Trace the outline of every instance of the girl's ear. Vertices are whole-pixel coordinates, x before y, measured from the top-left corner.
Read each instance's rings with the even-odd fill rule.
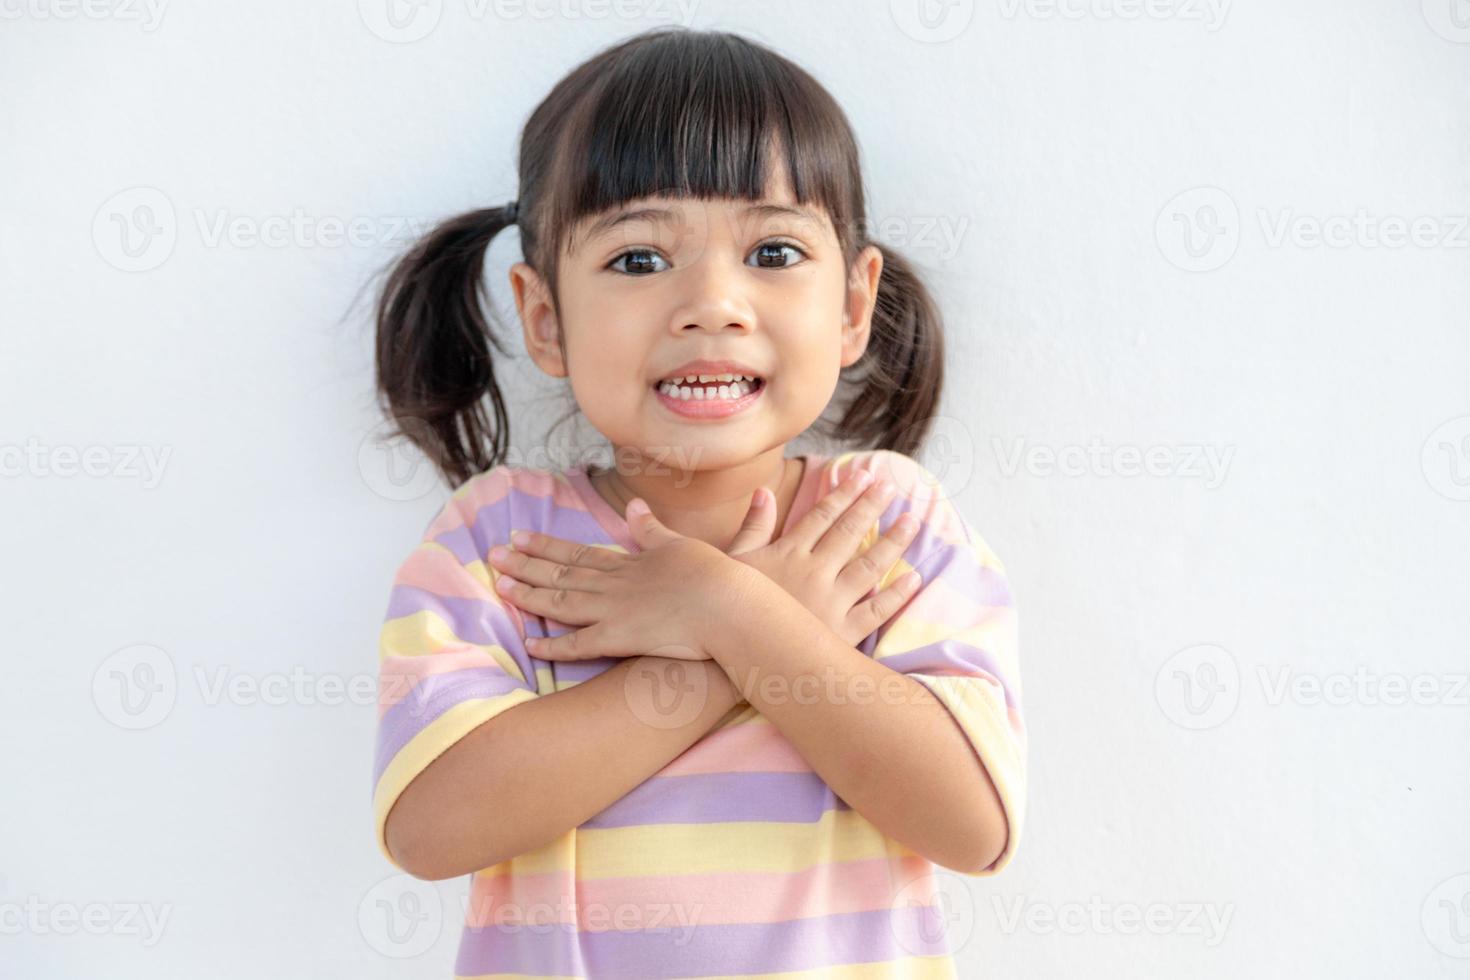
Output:
[[[555,311],[550,301],[550,294],[542,277],[526,262],[517,262],[509,270],[510,283],[521,322],[527,351],[535,364],[548,375],[555,377],[567,377],[565,358],[558,339],[558,324]]]
[[[869,340],[872,316],[874,311],[883,264],[882,252],[876,245],[869,245],[860,252],[853,266],[849,280],[842,326],[842,368],[857,362],[864,352]]]

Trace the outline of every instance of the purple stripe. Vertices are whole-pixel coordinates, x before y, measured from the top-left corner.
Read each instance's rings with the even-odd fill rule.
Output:
[[[946,669],[974,675],[982,671],[997,679],[1004,692],[1006,704],[1013,708],[1018,707],[1018,700],[1009,684],[1001,673],[993,655],[989,652],[971,645],[947,639],[902,653],[884,656],[879,662],[901,673],[907,674],[914,673],[935,674],[937,670],[941,680]]]
[[[940,956],[950,952],[942,909],[934,906],[905,906],[768,923],[699,925],[699,907],[635,909],[644,916],[665,915],[662,923],[634,931],[579,932],[573,924],[541,924],[526,910],[503,925],[463,929],[455,965],[458,976],[504,973],[660,980],[664,978],[742,975],[818,969],[846,964],[888,962],[917,955]],[[605,921],[617,923],[616,909],[600,912]]]
[[[433,540],[450,551],[462,566],[478,560],[482,560],[488,548],[483,553],[479,548],[469,526],[463,525],[438,534]]]
[[[463,642],[480,645],[501,647],[517,666],[532,688],[536,685],[536,661],[526,652],[523,637],[509,610],[497,601],[443,596],[417,587],[400,584],[392,587],[385,622],[424,611],[432,612],[444,621],[455,638]],[[533,617],[525,616],[528,624],[536,621]]]
[[[836,796],[816,773],[736,772],[652,777],[581,826],[588,829],[665,824],[704,824],[731,821],[767,821],[787,823],[816,823],[829,810],[850,810],[850,806]]]
[[[406,698],[388,709],[379,722],[377,732],[377,746],[373,780],[375,785],[395,755],[420,731],[456,704],[466,700],[491,698],[519,690],[529,690],[527,686],[510,677],[500,667],[475,667],[428,676],[416,685]]]
[[[434,540],[451,551],[462,564],[484,559],[494,544],[508,544],[511,529],[531,529],[553,536],[575,541],[606,546],[615,544],[591,515],[581,509],[555,505],[551,497],[512,487],[500,500],[477,508],[469,523],[437,535]]]
[[[924,588],[937,579],[942,580],[950,591],[968,599],[979,606],[1013,606],[1013,597],[1007,578],[996,568],[979,564],[973,557],[973,552],[962,551],[951,544],[943,550],[928,556],[913,567],[922,576]]]
[[[506,608],[497,601],[444,596],[417,587],[399,584],[393,587],[385,617],[385,621],[407,616],[424,611],[432,611],[447,623],[455,637],[464,642],[485,645],[501,645],[510,650],[519,647],[519,633]]]
[[[996,569],[981,565],[974,559],[973,543],[962,517],[956,515],[961,525],[966,528],[967,542],[964,546],[954,544],[938,536],[924,523],[903,553],[902,559],[920,573],[926,587],[936,574],[941,575],[950,588],[984,605],[1009,606],[1014,603],[1007,578]],[[898,517],[905,513],[911,513],[922,522],[925,515],[912,507],[909,501],[901,500],[893,502],[879,519],[879,536],[886,534]],[[927,574],[924,568],[927,563],[936,566],[933,575]]]
[[[627,658],[619,657],[600,657],[592,659],[575,661],[553,661],[555,678],[558,683],[566,684],[583,682],[597,676]],[[538,619],[538,624],[545,621]]]

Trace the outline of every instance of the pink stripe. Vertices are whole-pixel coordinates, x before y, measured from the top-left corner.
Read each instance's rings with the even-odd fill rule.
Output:
[[[402,565],[393,584],[415,587],[445,597],[485,600],[488,594],[486,588],[461,566],[456,557],[431,549],[419,548],[412,552]]]
[[[472,880],[465,924],[473,928],[525,922],[571,924],[574,914],[578,930],[594,933],[618,928],[620,914],[634,919],[622,928],[780,922],[800,918],[885,909],[911,900],[926,905],[934,903],[933,865],[919,855],[902,855],[833,864],[823,863],[796,873],[738,872],[581,880],[574,885],[571,871],[513,875],[477,873]],[[661,924],[650,921],[654,913],[664,916]],[[577,902],[567,900],[575,891]]]
[[[445,647],[433,654],[407,657],[401,656],[390,656],[383,661],[379,676],[378,716],[380,720],[388,709],[404,700],[426,677],[466,668],[500,666],[488,652],[467,644],[457,644]]]
[[[436,517],[425,532],[425,539],[432,539],[448,531],[457,529],[473,522],[474,516],[481,507],[503,500],[514,484],[526,483],[525,478],[508,467],[498,466],[474,476],[454,492],[455,496]]]
[[[712,773],[747,772],[811,772],[811,767],[776,726],[764,721],[749,721],[735,724],[708,735],[695,746],[682,754],[657,773],[660,777]]]
[[[924,523],[921,531],[952,544],[966,544],[971,538],[958,510],[945,492],[941,481],[931,485],[921,464],[907,456],[885,452],[861,452],[831,466],[826,474],[818,499],[837,487],[851,473],[859,469],[887,478],[896,484],[898,493],[894,499],[902,509],[911,512]]]
[[[510,467],[502,465],[474,476],[456,491],[460,495],[437,516],[426,531],[425,537],[431,539],[443,533],[472,524],[479,509],[500,503],[512,489],[525,495],[550,499],[556,508],[586,512],[586,508],[573,489],[549,470]]]

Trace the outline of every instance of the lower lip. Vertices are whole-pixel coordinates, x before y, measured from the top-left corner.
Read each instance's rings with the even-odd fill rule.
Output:
[[[740,398],[696,398],[684,399],[666,394],[655,388],[654,392],[661,403],[672,411],[686,418],[703,419],[723,418],[742,412],[755,403],[765,390],[767,382],[763,380],[757,388]]]

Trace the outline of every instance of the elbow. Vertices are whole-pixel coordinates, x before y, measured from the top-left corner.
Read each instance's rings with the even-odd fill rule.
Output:
[[[972,844],[970,855],[963,868],[955,868],[965,874],[978,875],[989,873],[994,865],[1001,859],[1009,845],[1011,832],[1009,816],[996,788],[987,773],[985,783],[986,791],[976,824],[967,838]]]
[[[963,866],[953,869],[965,874],[974,875],[987,874],[1004,855],[1009,844],[1010,833],[1009,820],[1003,809],[999,809],[988,816],[970,837],[975,844]]]
[[[442,880],[431,853],[427,853],[420,840],[408,832],[403,819],[396,819],[390,814],[384,836],[387,850],[393,864],[412,877],[428,881]]]
[[[967,874],[978,875],[987,873],[1004,854],[1008,843],[1008,832],[1003,822],[1002,831],[997,840],[989,835],[980,838],[985,843],[979,850],[978,857],[968,863],[962,871]]]
[[[458,877],[467,873],[442,846],[437,845],[433,828],[402,819],[395,820],[391,813],[385,831],[385,843],[392,862],[404,872],[417,879],[427,881],[440,881]]]

